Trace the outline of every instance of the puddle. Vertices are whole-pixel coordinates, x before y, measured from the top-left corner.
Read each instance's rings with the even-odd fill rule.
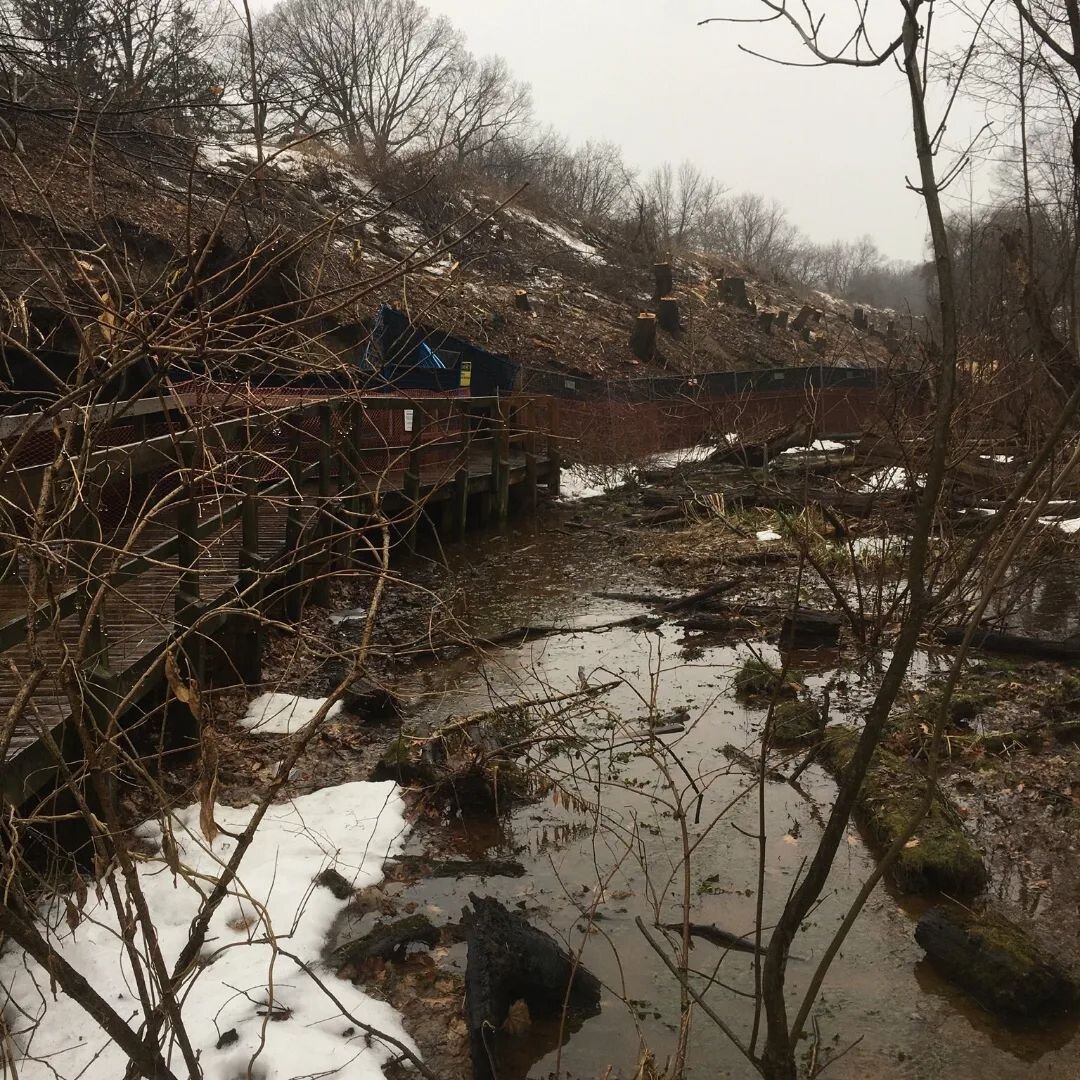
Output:
[[[606,985],[601,1013],[559,1046],[559,1030],[537,1024],[527,1034],[508,1041],[503,1080],[546,1076],[595,1077],[613,1065],[614,1075],[634,1075],[642,1042],[662,1061],[675,1045],[679,988],[634,922],[638,916],[649,926],[680,919],[683,890],[689,889],[691,919],[735,933],[750,932],[755,924],[757,861],[757,793],[745,769],[723,749],[752,753],[765,715],[732,697],[731,677],[752,646],[696,647],[691,662],[680,649],[681,629],[665,623],[657,633],[619,627],[600,634],[559,634],[518,648],[490,651],[419,672],[403,689],[412,697],[417,726],[435,724],[523,697],[578,689],[584,679],[591,684],[619,678],[621,684],[574,721],[606,749],[559,758],[561,793],[518,807],[498,821],[460,819],[441,829],[418,827],[409,849],[439,857],[514,858],[525,864],[524,878],[427,880],[398,887],[399,897],[438,921],[457,921],[470,891],[498,897],[582,954],[583,961]],[[879,886],[830,971],[816,1011],[824,1051],[850,1050],[831,1065],[827,1075],[851,1079],[1077,1076],[1075,1025],[1019,1034],[1006,1032],[932,971],[912,937],[918,909]],[[603,581],[593,555],[575,556],[574,538],[546,535],[541,522],[534,531],[504,537],[504,556],[472,566],[476,547],[450,555],[456,572],[469,580],[468,611],[492,630],[530,620],[583,626],[637,614],[639,606],[594,598],[626,571],[608,571]],[[833,795],[832,781],[813,765],[798,780],[767,783],[765,797],[764,925],[770,924],[814,848]],[[804,960],[789,967],[789,991],[799,992],[872,865],[870,854],[850,827],[818,909],[809,917],[791,950]],[[697,941],[690,956],[697,984],[713,1008],[745,1037],[753,1023],[753,957]],[[695,1015],[687,1075],[744,1077],[749,1073],[739,1053],[704,1015]],[[833,717],[855,720],[881,669],[846,669],[832,696]],[[848,659],[833,650],[797,654],[787,658],[811,686],[821,688]],[[680,710],[683,730],[651,741],[666,749],[650,754],[646,724],[634,722],[652,709],[661,716]],[[682,878],[683,835],[671,811],[674,793],[690,811],[689,838],[695,846],[689,883]],[[462,944],[452,948],[448,960],[464,972]],[[929,674],[936,664],[922,656],[913,677]],[[779,661],[775,647],[753,646],[766,660]]]

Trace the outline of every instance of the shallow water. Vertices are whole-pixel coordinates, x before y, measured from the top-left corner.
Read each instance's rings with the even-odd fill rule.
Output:
[[[642,1041],[662,1060],[672,1050],[679,1009],[678,985],[634,923],[639,914],[648,927],[682,917],[681,828],[662,807],[674,784],[694,811],[689,774],[701,796],[700,819],[687,825],[694,852],[689,890],[691,918],[742,935],[754,927],[758,865],[758,796],[746,769],[722,753],[727,743],[754,756],[764,710],[746,707],[730,692],[733,672],[753,648],[772,661],[778,654],[768,643],[701,647],[690,661],[680,652],[680,628],[666,623],[657,633],[616,628],[602,633],[572,633],[427,668],[408,687],[420,726],[520,698],[574,690],[583,676],[592,684],[618,678],[623,684],[597,700],[604,707],[573,721],[610,752],[561,761],[575,773],[566,786],[586,804],[575,809],[552,797],[518,807],[500,822],[459,820],[446,828],[417,830],[413,847],[447,855],[515,857],[526,865],[526,877],[423,881],[403,892],[438,919],[457,919],[470,891],[500,897],[582,953],[583,961],[607,986],[602,1008],[558,1049],[559,1030],[535,1023],[528,1035],[507,1041],[504,1080],[554,1074],[596,1078],[608,1066],[632,1076]],[[912,937],[918,907],[878,887],[834,963],[816,1009],[819,1060],[846,1050],[825,1074],[837,1078],[975,1078],[1080,1077],[1076,1025],[1011,1034],[935,975]],[[586,626],[638,613],[636,606],[597,599],[595,591],[635,586],[655,592],[655,584],[604,561],[543,520],[498,539],[494,558],[477,544],[450,553],[451,568],[469,585],[461,600],[476,626],[491,632],[530,621]],[[769,926],[816,842],[834,790],[830,778],[812,765],[794,785],[772,781],[765,786],[764,919]],[[790,1011],[871,864],[870,854],[851,826],[820,905],[801,929],[789,970]],[[753,1023],[754,958],[696,941],[690,966],[718,980],[706,991],[709,1004],[745,1039]],[[732,1043],[700,1011],[694,1019],[687,1076],[754,1076]],[[833,717],[854,719],[876,676],[850,668],[833,694]],[[689,717],[684,733],[662,737],[667,751],[642,752],[649,703],[661,715],[685,708]],[[811,686],[821,687],[848,659],[829,651],[788,657]],[[914,678],[934,666],[921,657]],[[464,969],[462,945],[451,956]],[[802,1043],[809,1061],[813,1038]]]

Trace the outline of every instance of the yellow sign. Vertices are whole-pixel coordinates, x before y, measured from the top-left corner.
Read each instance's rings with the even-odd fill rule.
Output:
[[[472,361],[462,360],[460,370],[460,387],[464,388],[471,386]]]

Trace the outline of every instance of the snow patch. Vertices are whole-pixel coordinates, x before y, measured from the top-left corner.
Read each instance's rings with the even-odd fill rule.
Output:
[[[757,541],[773,541],[782,539],[782,535],[773,530],[763,530],[757,532],[755,537]]]
[[[510,214],[532,225],[544,233],[588,260],[604,264],[604,259],[596,247],[573,235],[561,227],[549,222],[542,221],[534,215],[527,211],[520,208],[512,207],[506,211]]]
[[[326,698],[311,698],[282,693],[269,692],[260,695],[249,703],[246,713],[239,720],[240,726],[260,734],[291,734],[307,725],[325,702]],[[327,714],[327,719],[331,719],[341,712],[342,704],[339,700],[331,706]]]
[[[711,444],[702,444],[653,454],[639,462],[615,466],[571,466],[565,469],[560,480],[560,498],[565,501],[576,501],[609,493],[625,485],[640,468],[673,468],[683,463],[705,461],[717,448]]]
[[[899,490],[909,486],[909,472],[904,468],[897,466],[876,470],[859,485],[861,492],[872,492],[890,490]],[[918,487],[924,483],[924,477],[917,475],[910,478],[911,483]]]
[[[333,866],[356,889],[379,883],[384,859],[399,854],[405,829],[403,800],[393,783],[359,782],[328,788],[270,808],[254,836],[229,895],[212,918],[201,960],[180,994],[185,1025],[206,1080],[231,1080],[250,1075],[269,1080],[332,1075],[338,1080],[378,1080],[393,1050],[375,1039],[368,1045],[354,1018],[412,1046],[396,1011],[325,969],[318,976],[343,1006],[338,1008],[299,965],[271,950],[269,938],[316,969],[330,925],[348,903],[312,881],[323,870]],[[67,995],[52,993],[48,974],[20,950],[11,948],[0,961],[0,979],[11,999],[7,1004],[22,1033],[16,1039],[21,1080],[55,1080],[55,1076],[80,1076],[82,1080],[115,1080],[124,1074],[127,1058]],[[201,901],[234,852],[235,839],[222,833],[210,845],[201,834],[199,806],[194,804],[173,814],[168,822],[182,873],[174,874],[162,853],[140,859],[137,874],[155,924],[166,967],[171,970],[186,942]],[[78,926],[72,931],[64,918],[69,899],[57,898],[41,913],[53,930],[49,938],[57,950],[137,1030],[143,1017],[121,928],[128,920],[92,890]],[[214,806],[214,818],[225,831],[242,833],[256,807]],[[141,840],[161,851],[162,824],[151,820],[138,829]],[[186,1076],[178,1050],[172,1049],[173,1068]],[[250,1074],[247,1064],[258,1054]]]

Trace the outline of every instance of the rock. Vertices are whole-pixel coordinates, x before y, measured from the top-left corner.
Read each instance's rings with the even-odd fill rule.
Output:
[[[743,664],[734,677],[735,694],[746,697],[771,697],[775,694],[780,697],[794,697],[798,686],[790,679],[781,681],[781,672],[767,663],[755,657],[750,657]]]
[[[336,869],[328,867],[319,873],[314,880],[315,884],[329,889],[336,899],[347,900],[352,896],[355,890],[352,884]]]
[[[1006,1017],[1032,1019],[1067,1011],[1077,1004],[1077,987],[1053,957],[1041,949],[1026,931],[995,913],[976,914],[961,908],[939,906],[927,911],[917,923],[915,937],[933,963],[947,977],[969,992],[987,1008]]]

